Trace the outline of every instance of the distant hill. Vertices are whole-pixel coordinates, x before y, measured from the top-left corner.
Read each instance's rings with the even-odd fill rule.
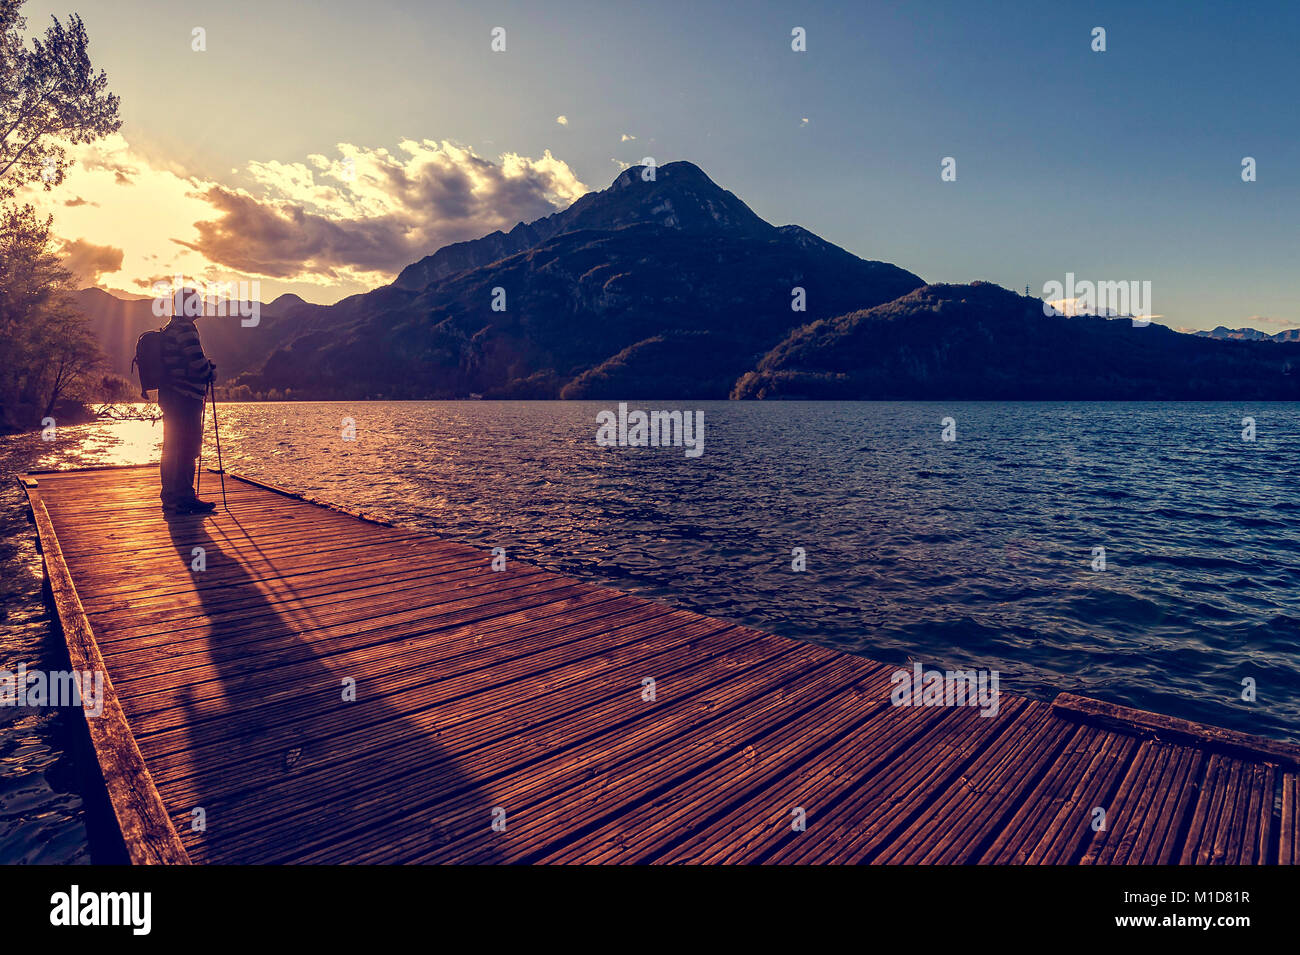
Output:
[[[1200,330],[1193,333],[1198,336],[1224,340],[1263,341],[1284,342],[1300,342],[1300,328],[1293,328],[1274,333],[1267,333],[1251,328],[1230,329],[1224,326],[1219,326],[1210,331]]]
[[[1178,333],[1157,324],[1134,328],[1131,321],[1091,316],[1045,316],[1041,299],[1025,297],[989,283],[924,286],[890,303],[809,324],[793,332],[736,384],[733,398],[857,399],[1112,399],[1135,400],[1222,399],[1300,399],[1300,345],[1216,340]]]
[[[1193,398],[1300,398],[1300,328],[1270,336],[1248,329],[1181,334],[1155,324],[1137,329],[1125,318],[1044,316],[1043,303],[987,283],[924,286],[920,277],[891,264],[863,259],[795,225],[772,226],[690,162],[660,166],[651,181],[635,166],[553,215],[472,241],[450,244],[402,270],[392,284],[321,307],[286,294],[263,306],[258,328],[241,328],[238,318],[204,318],[199,330],[224,382],[246,386],[253,395],[288,394],[298,398],[590,398],[611,399],[805,398],[1170,399]],[[126,375],[138,333],[159,324],[150,300],[124,301],[92,288],[78,296],[116,371]],[[807,311],[791,310],[793,289],[803,289]]]
[[[205,351],[217,365],[223,382],[263,362],[267,354],[280,344],[288,328],[282,322],[288,315],[316,308],[295,295],[285,294],[268,304],[261,305],[259,323],[256,327],[244,328],[239,317],[202,317],[197,322]],[[91,329],[98,339],[107,361],[109,371],[129,377],[137,338],[143,331],[161,326],[167,320],[154,315],[152,298],[124,299],[97,288],[86,288],[72,294],[74,301],[87,318]]]
[[[451,245],[404,269],[392,285],[293,317],[285,344],[240,381],[257,392],[290,388],[296,396],[446,398],[477,395],[517,398],[612,397],[725,398],[738,377],[794,328],[809,320],[886,302],[922,284],[920,277],[890,264],[862,259],[795,226],[773,227],[689,162],[660,166],[651,182],[643,178],[641,166],[626,170],[605,190],[583,196],[563,212],[470,242]],[[806,288],[807,311],[792,311],[792,288]],[[504,291],[504,311],[493,307],[496,288]]]

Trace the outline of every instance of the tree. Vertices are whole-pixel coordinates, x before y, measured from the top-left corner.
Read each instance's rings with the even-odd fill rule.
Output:
[[[0,208],[0,338],[7,346],[0,356],[0,413],[10,426],[23,423],[21,417],[37,420],[50,414],[59,400],[81,384],[101,363],[100,351],[82,314],[70,297],[73,279],[54,250],[55,238],[51,230],[52,217],[41,218],[30,205]],[[17,409],[28,409],[25,415]]]
[[[91,67],[85,26],[75,13],[63,24],[56,16],[42,38],[34,38],[29,49],[24,36],[26,21],[19,13],[23,0],[0,0],[0,343],[0,428],[26,426],[51,413],[60,399],[81,388],[99,363],[99,350],[83,317],[71,301],[72,278],[56,253],[51,217],[41,218],[31,205],[14,202],[20,191],[38,183],[46,191],[61,183],[71,163],[65,147],[90,142],[120,129],[119,98],[108,92],[106,74]]]
[[[139,392],[138,383],[118,374],[111,372],[96,376],[87,382],[87,397],[97,400],[112,403],[134,402],[139,400]]]
[[[88,38],[82,19],[73,13],[64,24],[54,17],[43,38],[33,38],[30,50],[24,44],[25,19],[18,13],[24,0],[0,0],[0,200],[11,200],[21,187],[39,181],[47,191],[62,182],[70,162],[65,146],[88,143],[120,129],[119,98],[107,91],[107,78],[103,71],[94,72],[88,53]]]

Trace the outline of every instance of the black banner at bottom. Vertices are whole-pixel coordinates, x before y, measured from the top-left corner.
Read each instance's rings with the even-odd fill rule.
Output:
[[[610,943],[620,937],[669,944],[754,937],[768,943],[791,931],[803,942],[843,940],[846,931],[865,941],[954,940],[952,932],[1019,933],[1020,939],[1185,938],[1194,932],[1229,946],[1257,929],[1282,930],[1294,917],[1284,909],[1294,891],[1294,874],[1286,868],[1115,867],[1111,868],[910,867],[741,871],[623,870],[598,874],[579,868],[533,869],[354,867],[335,868],[217,867],[41,867],[0,869],[13,940],[48,934],[72,942],[111,937],[127,942],[198,940],[336,944],[453,928],[498,944],[515,933],[531,946],[544,934],[556,941]]]

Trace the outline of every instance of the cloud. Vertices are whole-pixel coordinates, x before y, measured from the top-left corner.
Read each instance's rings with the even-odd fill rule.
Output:
[[[800,126],[805,126],[809,125],[810,121],[807,117],[802,117],[800,121]]]
[[[622,133],[620,142],[627,142],[636,140],[638,138],[636,136],[628,133]]]
[[[569,121],[566,115],[560,115],[556,117],[556,123],[563,126],[567,126]]]
[[[328,289],[327,300],[389,282],[401,268],[449,243],[471,239],[556,212],[589,190],[565,163],[547,151],[538,159],[507,153],[490,160],[467,147],[446,141],[406,140],[393,150],[340,143],[331,156],[309,155],[301,162],[253,161],[228,182],[198,178],[165,160],[144,156],[118,134],[81,148],[68,181],[77,199],[60,205],[54,229],[90,247],[124,252],[115,281],[127,289],[144,288],[155,277],[181,275],[202,283],[261,277],[295,284],[298,290]],[[52,205],[58,200],[36,191],[30,201]],[[103,257],[86,264],[105,266]]]
[[[78,159],[81,166],[89,172],[108,172],[113,174],[115,184],[128,186],[133,184],[133,177],[142,173],[142,167],[130,159],[125,139],[120,136],[113,136],[95,143],[84,149]]]
[[[193,222],[212,217],[212,207],[195,195],[201,183],[165,161],[143,157],[120,133],[69,149],[75,162],[65,181],[66,192],[46,193],[34,190],[25,198],[54,216],[54,229],[74,253],[83,246],[120,250],[123,258],[118,268],[99,272],[112,278],[99,284],[111,290],[134,290],[142,279],[157,274],[182,274],[211,282],[240,277],[224,273],[200,255],[173,244],[172,237],[193,238]],[[106,261],[93,256],[85,262],[90,268],[83,281]],[[80,258],[72,264],[82,267]]]
[[[179,242],[213,262],[251,274],[283,279],[323,278],[386,281],[401,268],[447,244],[475,238],[556,212],[587,191],[568,166],[547,151],[540,160],[506,153],[497,163],[479,156],[466,147],[447,142],[406,140],[398,146],[402,155],[340,143],[340,160],[313,154],[307,163],[250,163],[249,172],[260,188],[255,192],[212,184],[200,194],[217,216],[194,224],[199,239]]]
[[[1108,307],[1098,308],[1085,297],[1045,299],[1044,304],[1053,308],[1060,314],[1071,317],[1088,315],[1093,316],[1116,318],[1135,317],[1127,313],[1122,314],[1115,310]],[[1139,317],[1148,320],[1166,317],[1163,313],[1151,313]]]
[[[1243,320],[1243,326],[1257,328],[1260,326],[1269,326],[1281,328],[1289,328],[1297,325],[1297,320],[1255,315]]]
[[[410,258],[409,243],[403,241],[401,225],[388,217],[342,223],[291,204],[269,203],[243,192],[214,185],[201,194],[218,218],[194,223],[200,235],[197,241],[172,240],[179,245],[199,253],[212,262],[248,274],[291,280],[308,273],[336,280],[346,270],[384,273]]]
[[[124,260],[124,253],[122,249],[107,245],[96,245],[81,239],[71,241],[63,241],[59,250],[64,260],[64,267],[72,272],[79,287],[97,285],[102,274],[120,271]]]

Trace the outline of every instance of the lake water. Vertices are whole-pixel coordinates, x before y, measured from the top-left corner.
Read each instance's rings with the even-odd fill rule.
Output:
[[[1300,739],[1300,404],[1228,403],[1141,405],[1098,403],[632,403],[631,408],[703,410],[705,452],[694,459],[678,448],[601,448],[594,442],[600,402],[321,402],[222,406],[220,423],[226,468],[464,542],[505,549],[514,558],[767,630],[891,662],[999,669],[1002,690],[1047,699],[1066,690],[1279,739]],[[51,444],[29,435],[0,442],[0,601],[0,648],[5,666],[57,667],[60,650],[41,605],[39,555],[12,474],[20,470],[156,461],[161,428],[136,421],[63,428]],[[67,751],[74,714],[0,708],[0,862],[88,861],[82,805]],[[942,441],[942,418],[954,418],[956,441]],[[793,548],[806,551],[806,571],[791,570]],[[1255,419],[1255,441],[1242,440],[1245,417]],[[355,420],[355,441],[342,439],[345,417]],[[1256,700],[1241,699],[1245,679],[1254,680]],[[1105,548],[1105,570],[1093,570],[1097,547]]]

